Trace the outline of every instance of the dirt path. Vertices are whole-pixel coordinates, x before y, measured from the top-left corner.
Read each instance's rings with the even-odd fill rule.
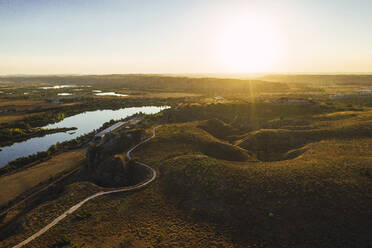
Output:
[[[57,224],[67,216],[71,214],[81,207],[85,203],[90,200],[102,195],[110,194],[119,192],[123,192],[130,191],[141,188],[147,185],[156,179],[157,173],[155,169],[144,163],[140,162],[135,162],[138,164],[147,168],[152,172],[152,177],[147,180],[137,185],[118,189],[114,190],[106,191],[99,192],[91,196],[90,196],[73,206],[62,214],[36,233],[31,236],[17,245],[12,248],[19,248],[29,243],[40,236],[46,232],[51,228]],[[153,135],[149,138],[139,143],[130,149],[127,153],[128,159],[131,159],[130,153],[141,145],[147,142],[156,136],[156,132],[157,126],[153,130]]]

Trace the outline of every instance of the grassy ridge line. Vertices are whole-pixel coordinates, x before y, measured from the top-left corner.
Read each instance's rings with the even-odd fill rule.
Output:
[[[166,129],[167,133],[161,135],[156,139],[158,146],[154,151],[149,151],[150,154],[159,161],[165,160],[171,156],[177,156],[185,154],[178,151],[183,151],[194,154],[204,154],[215,158],[239,162],[256,162],[257,160],[246,150],[215,137],[206,131],[198,127],[199,122],[193,122],[188,124],[171,124],[162,126],[161,130]],[[172,146],[172,150],[168,148]],[[162,152],[167,150],[167,153]]]
[[[163,193],[185,212],[200,220],[227,223],[241,232],[241,237],[248,237],[258,242],[273,242],[271,247],[293,247],[299,244],[311,244],[315,247],[328,246],[324,244],[342,245],[346,247],[361,247],[369,241],[367,224],[370,202],[369,197],[371,186],[370,150],[371,148],[370,121],[363,124],[343,128],[335,128],[331,136],[305,146],[303,154],[295,159],[283,161],[253,163],[232,161],[227,158],[221,159],[205,154],[196,146],[198,139],[190,145],[190,141],[203,133],[195,127],[195,123],[164,125],[160,131],[157,139],[148,143],[135,155],[143,161],[150,163],[159,170],[162,175],[159,181],[163,188]],[[247,228],[248,224],[254,228]]]
[[[121,192],[126,192],[138,189],[144,187],[156,179],[157,173],[155,169],[144,163],[136,161],[136,163],[149,169],[152,173],[151,178],[137,185],[109,191],[102,191],[88,197],[82,201],[73,206],[51,222],[51,223],[46,226],[33,235],[28,238],[12,248],[19,248],[29,243],[46,232],[51,228],[57,224],[66,217],[74,212],[78,209],[85,203],[99,196],[109,194]],[[139,143],[130,149],[127,153],[128,158],[131,159],[130,154],[133,151],[141,145],[147,142],[156,136],[156,132],[157,126],[153,130],[153,135],[149,138]]]
[[[336,139],[354,139],[368,137],[372,137],[372,121],[360,121],[357,123],[353,122],[347,123],[342,123],[345,125],[318,129],[304,130],[271,129],[259,129],[261,130],[251,132],[243,136],[242,140],[237,140],[235,144],[243,148],[254,152],[259,159],[264,161],[277,160],[282,160],[288,158],[285,154],[293,149],[299,149],[307,144],[323,140]]]

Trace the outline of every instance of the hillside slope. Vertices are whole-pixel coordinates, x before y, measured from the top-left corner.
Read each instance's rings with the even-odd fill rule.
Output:
[[[333,127],[327,130],[313,130],[309,132],[284,130],[261,130],[248,135],[237,144],[245,147],[247,152],[272,146],[273,151],[277,149],[288,155],[286,160],[271,162],[250,162],[238,159],[227,159],[203,152],[202,146],[195,146],[208,137],[212,140],[211,135],[195,127],[195,123],[177,124],[164,126],[159,129],[159,136],[136,153],[137,157],[159,168],[161,173],[160,182],[162,186],[162,193],[180,208],[198,220],[209,221],[213,223],[228,223],[232,228],[232,232],[244,242],[254,242],[266,247],[368,247],[372,242],[369,229],[369,220],[372,215],[370,208],[372,204],[372,151],[371,122],[368,120],[357,125],[351,124],[342,128]]]

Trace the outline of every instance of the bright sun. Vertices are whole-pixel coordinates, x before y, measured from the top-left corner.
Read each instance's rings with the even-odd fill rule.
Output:
[[[279,34],[278,30],[265,19],[257,17],[253,17],[249,18],[236,18],[230,23],[223,28],[223,31],[218,43],[218,55],[224,70],[224,71],[234,73],[257,72],[263,72],[272,70],[273,66],[279,61],[281,52]]]

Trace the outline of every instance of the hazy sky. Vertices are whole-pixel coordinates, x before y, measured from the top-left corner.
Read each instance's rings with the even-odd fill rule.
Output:
[[[19,74],[108,73],[219,73],[244,72],[372,72],[372,0],[262,0],[258,1],[244,0],[132,0],[128,1],[100,0],[0,0],[0,74]]]

